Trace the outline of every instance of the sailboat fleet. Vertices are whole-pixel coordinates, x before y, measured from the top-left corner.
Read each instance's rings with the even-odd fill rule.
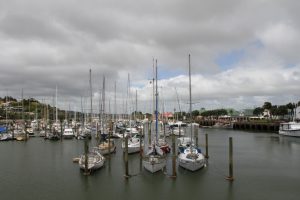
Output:
[[[154,74],[153,77],[153,112],[155,117],[141,121],[136,118],[137,108],[137,90],[136,93],[136,105],[135,110],[130,107],[131,98],[130,77],[128,74],[127,99],[126,105],[127,114],[126,112],[127,119],[117,118],[116,115],[107,114],[105,110],[106,106],[105,91],[105,77],[103,77],[103,84],[101,92],[101,97],[99,101],[99,116],[98,120],[93,116],[92,105],[93,94],[92,90],[91,71],[90,72],[90,111],[86,113],[81,100],[81,113],[85,113],[76,119],[76,111],[75,113],[75,119],[68,120],[66,112],[66,119],[64,123],[58,120],[58,99],[57,85],[55,91],[55,119],[53,113],[52,124],[49,118],[48,107],[45,107],[45,114],[43,120],[39,120],[37,114],[34,120],[32,121],[28,132],[39,133],[36,135],[52,140],[71,139],[75,138],[84,140],[85,145],[87,144],[89,139],[95,138],[97,145],[91,148],[85,147],[85,152],[80,155],[77,160],[80,169],[90,172],[99,169],[105,165],[106,155],[116,152],[117,148],[114,138],[119,138],[124,142],[121,142],[121,147],[123,151],[132,154],[140,152],[142,156],[142,164],[145,170],[153,173],[164,170],[167,164],[168,154],[172,149],[165,138],[173,134],[179,136],[178,141],[178,165],[190,171],[195,171],[205,166],[205,159],[200,150],[194,142],[193,130],[198,127],[192,124],[189,125],[184,122],[168,122],[164,119],[159,117],[159,101],[157,60],[153,65]],[[14,130],[14,137],[18,140],[24,140],[25,129],[20,123]],[[190,113],[191,111],[191,92],[190,57],[189,58],[189,80],[190,102]],[[1,134],[0,140],[5,140],[12,135],[7,134]],[[146,141],[144,141],[146,131],[149,135],[149,142],[146,146]],[[128,138],[127,147],[125,145],[124,139]],[[191,131],[190,134],[186,131],[189,127]],[[115,84],[115,94],[116,92],[116,82]],[[114,111],[116,114],[116,105]],[[131,112],[136,114],[128,114]],[[164,113],[164,103],[163,108]]]
[[[199,148],[195,146],[195,144],[193,141],[193,129],[197,127],[198,128],[195,124],[192,123],[192,101],[191,82],[191,73],[190,58],[190,54],[189,57],[189,111],[191,120],[190,121],[190,141],[189,139],[190,145],[182,146],[184,148],[181,148],[178,157],[179,166],[180,166],[191,171],[195,171],[204,167],[205,163],[205,159]]]

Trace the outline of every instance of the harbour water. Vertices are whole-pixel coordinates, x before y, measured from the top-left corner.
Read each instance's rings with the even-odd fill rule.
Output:
[[[181,168],[177,167],[177,179],[169,178],[172,172],[171,161],[169,157],[167,169],[163,172],[152,174],[143,169],[141,165],[139,154],[129,155],[129,172],[132,176],[128,179],[124,179],[123,153],[121,149],[121,140],[116,138],[117,152],[106,159],[105,167],[97,171],[90,176],[84,176],[79,169],[78,164],[72,163],[72,158],[82,153],[84,146],[83,141],[77,140],[48,141],[38,137],[32,138],[26,142],[9,141],[0,143],[0,200],[26,200],[39,199],[43,200],[62,199],[66,200],[99,199],[128,199],[132,200],[165,199],[179,200],[186,199],[249,199],[295,200],[300,198],[300,192],[299,188],[300,182],[300,138],[284,137],[274,133],[249,132],[215,129],[199,129],[199,143],[205,153],[205,132],[209,138],[209,159],[206,167],[196,172],[190,172]],[[225,178],[228,174],[228,137],[233,137],[234,181],[229,183]],[[95,143],[93,139],[90,143]]]

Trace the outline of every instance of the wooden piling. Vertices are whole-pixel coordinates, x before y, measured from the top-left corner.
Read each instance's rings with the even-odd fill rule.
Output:
[[[176,178],[177,175],[176,170],[176,157],[177,157],[176,153],[175,140],[175,136],[172,128],[172,178]]]
[[[84,175],[89,175],[90,173],[88,169],[88,148],[89,150],[88,143],[88,137],[86,137],[84,142],[84,146],[85,160],[85,164]]]
[[[233,146],[232,137],[229,137],[229,176],[225,178],[228,179],[226,180],[232,181],[234,180],[233,173]]]
[[[13,125],[12,127],[12,140],[16,140],[15,139],[14,131],[15,133],[14,129],[15,130]]]
[[[144,133],[143,134],[145,126],[143,129],[143,131],[139,131],[140,133],[139,143],[140,147],[139,145],[140,149],[140,153],[139,151],[140,155],[141,160],[143,157],[143,151],[142,144],[142,140]]]
[[[60,125],[61,129],[60,138],[62,142],[63,137],[63,133],[62,120],[59,122],[61,122]]]
[[[111,133],[111,122],[110,120],[110,125],[108,133],[108,158],[110,158],[111,150],[111,139],[110,141]]]
[[[165,123],[163,121],[163,133],[165,139],[166,136]]]
[[[205,158],[209,159],[207,158],[209,158],[208,151],[208,134],[205,134],[205,147],[206,149]]]
[[[181,137],[181,125],[179,125],[178,129],[179,127],[179,137]]]
[[[197,148],[198,146],[198,133],[199,127],[197,125],[193,125],[193,122],[191,125],[191,128],[194,128],[195,144]]]
[[[111,138],[110,140],[111,136],[111,131],[109,131],[108,134],[108,156],[110,159],[111,149]]]
[[[125,160],[125,173],[124,177],[127,178],[129,178],[129,174],[128,161],[128,136],[126,136],[125,139],[125,156],[124,154]]]
[[[25,121],[24,123],[24,130],[25,134],[24,137],[24,141],[27,141],[28,137],[27,136],[26,123]]]
[[[148,143],[149,147],[151,144],[151,132],[152,126],[152,122],[148,122]]]
[[[98,126],[98,122],[96,122],[96,131],[95,138],[98,143],[99,146],[99,139]]]

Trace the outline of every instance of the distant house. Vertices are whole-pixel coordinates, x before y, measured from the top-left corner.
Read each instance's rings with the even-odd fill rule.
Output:
[[[298,119],[300,119],[300,106],[296,108],[296,114],[295,118]]]
[[[262,117],[268,118],[272,117],[271,116],[270,110],[266,109],[264,110],[262,115],[264,116]]]
[[[245,109],[241,111],[239,115],[241,117],[253,116],[253,109]]]
[[[10,106],[11,102],[2,102],[1,105],[2,107],[6,107]]]
[[[164,112],[163,114],[162,112],[162,117],[165,119],[173,119],[173,113],[171,112]]]

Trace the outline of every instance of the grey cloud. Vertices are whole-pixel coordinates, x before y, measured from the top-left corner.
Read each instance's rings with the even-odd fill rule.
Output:
[[[40,1],[36,0],[20,1],[0,1],[0,40],[1,50],[0,54],[1,84],[0,90],[4,94],[7,88],[13,94],[19,95],[21,87],[25,88],[28,95],[41,97],[53,92],[55,85],[59,86],[61,95],[67,96],[71,99],[87,94],[89,68],[93,68],[93,84],[96,92],[100,90],[103,75],[107,76],[108,84],[107,90],[113,90],[112,84],[116,79],[120,85],[118,92],[126,89],[127,74],[131,73],[132,81],[137,83],[146,83],[152,76],[152,58],[157,58],[159,66],[162,71],[173,71],[187,72],[187,55],[192,53],[192,65],[194,74],[200,74],[209,82],[203,82],[204,86],[195,89],[195,97],[214,99],[229,98],[228,94],[234,97],[238,96],[265,95],[256,88],[246,87],[245,82],[254,80],[253,85],[258,84],[258,80],[239,76],[240,80],[239,84],[245,85],[245,92],[241,95],[231,80],[222,77],[221,81],[212,83],[211,78],[219,79],[223,69],[215,63],[218,55],[245,48],[247,55],[230,70],[241,74],[245,68],[258,66],[264,69],[280,68],[284,69],[287,65],[299,66],[299,59],[297,54],[299,47],[298,37],[300,28],[299,15],[297,9],[298,1],[262,1],[258,0],[240,1],[236,0],[220,1],[169,0],[163,1],[113,1],[109,0],[95,1]],[[200,95],[211,83],[216,87],[231,85],[233,89],[224,94],[218,90],[212,90],[216,93],[203,93],[207,96]],[[185,94],[186,90],[182,85],[186,84],[185,80],[175,78],[177,82],[172,81],[172,77],[164,83],[168,87],[178,86],[180,93]],[[265,91],[267,96],[278,95],[286,88],[266,80],[272,88]],[[249,44],[257,41],[262,42],[261,49],[255,48],[249,50]],[[145,100],[152,97],[145,91],[140,91],[142,96]],[[276,34],[279,26],[283,26],[283,34]],[[174,97],[175,91],[169,90],[169,100]],[[289,80],[285,84],[292,84],[297,83]],[[293,74],[294,79],[298,79],[298,74]],[[234,79],[238,74],[232,75],[228,75]],[[288,41],[284,35],[290,36]],[[257,67],[257,71],[262,71]]]

